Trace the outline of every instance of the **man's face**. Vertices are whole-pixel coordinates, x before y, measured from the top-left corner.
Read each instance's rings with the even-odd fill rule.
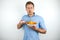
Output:
[[[32,4],[28,4],[26,7],[26,10],[28,14],[32,14],[34,12],[34,8]]]

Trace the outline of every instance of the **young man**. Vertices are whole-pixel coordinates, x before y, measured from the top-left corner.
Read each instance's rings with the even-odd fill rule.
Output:
[[[28,1],[25,6],[26,7],[27,15],[24,15],[21,20],[17,25],[17,27],[19,30],[22,26],[24,30],[24,39],[22,40],[40,40],[39,37],[38,33],[46,34],[46,29],[43,18],[41,16],[35,15],[34,10],[34,3],[30,1]],[[27,25],[28,20],[29,21],[32,21],[38,23],[35,25],[31,26],[31,27]]]

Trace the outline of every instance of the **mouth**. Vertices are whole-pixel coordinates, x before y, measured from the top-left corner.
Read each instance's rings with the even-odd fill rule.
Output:
[[[31,13],[31,11],[28,12]]]

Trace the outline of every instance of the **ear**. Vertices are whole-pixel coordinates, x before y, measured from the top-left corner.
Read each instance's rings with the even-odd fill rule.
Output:
[[[26,8],[25,8],[26,10],[28,9]]]
[[[34,11],[34,6],[33,9]]]

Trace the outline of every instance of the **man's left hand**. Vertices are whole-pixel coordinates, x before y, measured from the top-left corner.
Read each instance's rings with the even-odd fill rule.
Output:
[[[34,30],[35,30],[39,29],[36,27],[36,25],[32,26],[28,26]]]

